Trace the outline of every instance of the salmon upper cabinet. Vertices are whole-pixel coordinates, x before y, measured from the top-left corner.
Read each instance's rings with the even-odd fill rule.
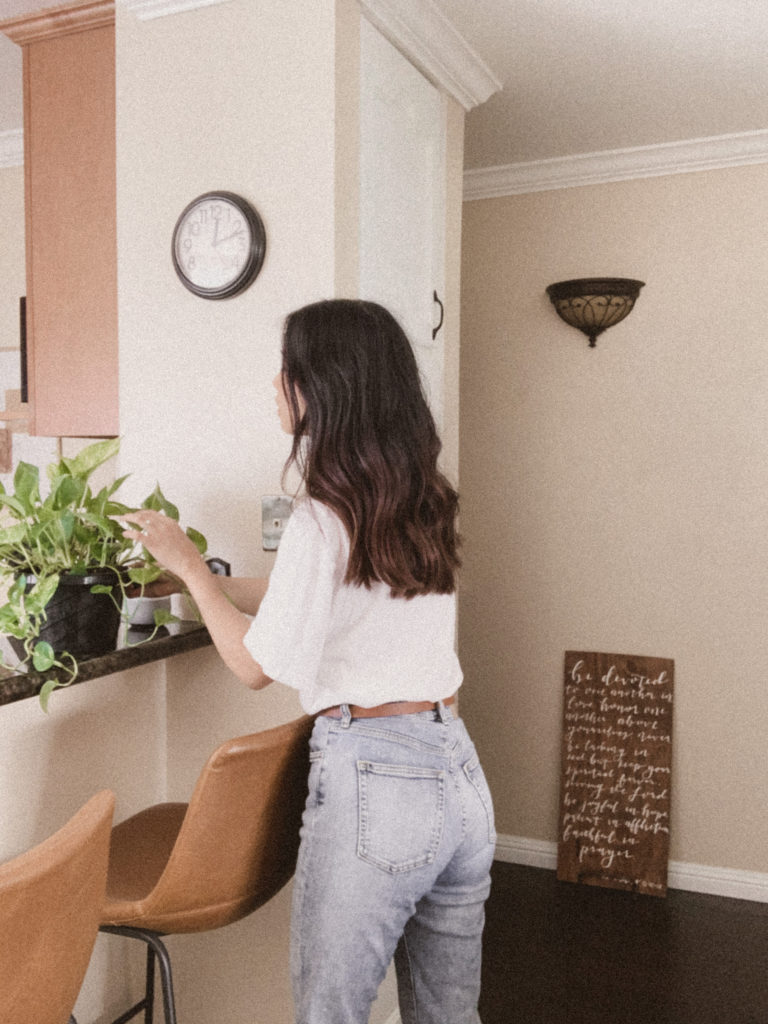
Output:
[[[22,47],[24,83],[24,141],[27,287],[26,315],[30,433],[46,436],[109,436],[118,434],[118,384],[114,0],[95,1],[62,7],[0,22],[0,30]]]

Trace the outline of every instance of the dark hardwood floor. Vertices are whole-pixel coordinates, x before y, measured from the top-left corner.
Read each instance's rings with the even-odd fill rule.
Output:
[[[557,881],[553,871],[495,862],[484,942],[483,988],[480,1006],[482,1024],[768,1024],[768,904],[672,890],[661,898]]]

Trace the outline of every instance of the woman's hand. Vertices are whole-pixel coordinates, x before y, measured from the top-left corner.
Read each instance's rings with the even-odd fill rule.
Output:
[[[120,517],[123,524],[128,524],[122,535],[140,543],[167,572],[186,583],[190,575],[203,570],[208,574],[208,569],[195,545],[184,532],[176,521],[158,511],[152,510],[143,510]]]
[[[142,510],[119,517],[121,522],[129,524],[123,532],[123,536],[140,543],[168,573],[182,581],[199,610],[219,653],[229,668],[248,686],[254,689],[261,689],[272,681],[248,652],[242,641],[250,625],[249,617],[235,605],[228,595],[228,591],[254,614],[266,589],[266,580],[235,580],[213,575],[195,545],[175,521],[155,510]]]

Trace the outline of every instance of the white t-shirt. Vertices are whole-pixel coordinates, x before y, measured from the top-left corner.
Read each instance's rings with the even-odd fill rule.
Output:
[[[244,640],[246,648],[268,676],[298,690],[303,709],[310,714],[342,702],[368,707],[392,701],[441,700],[454,693],[463,680],[454,645],[456,595],[431,594],[407,599],[392,597],[389,586],[376,581],[368,588],[343,583],[350,546],[344,525],[332,510],[316,500],[304,499],[297,503],[282,537],[266,594]]]

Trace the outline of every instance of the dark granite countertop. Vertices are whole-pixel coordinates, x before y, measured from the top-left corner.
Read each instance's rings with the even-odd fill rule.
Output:
[[[126,631],[121,628],[116,649],[104,655],[80,661],[78,675],[72,685],[105,676],[210,645],[212,641],[206,628],[198,622],[187,621],[164,627],[151,639],[143,639],[141,631],[135,630]],[[18,672],[5,668],[0,668],[0,706],[37,695],[44,680],[53,673]]]

